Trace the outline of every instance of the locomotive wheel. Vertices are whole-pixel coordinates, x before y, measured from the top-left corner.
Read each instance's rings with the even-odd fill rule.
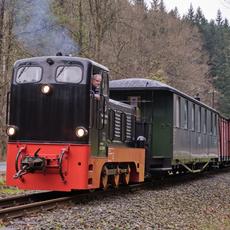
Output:
[[[130,181],[130,177],[131,169],[129,165],[128,164],[127,171],[127,172],[123,174],[123,183],[127,185],[127,183],[128,185]]]
[[[107,189],[109,184],[108,183],[108,177],[109,179],[108,173],[108,169],[105,165],[102,170],[101,180],[101,184],[104,190],[106,190]]]
[[[112,182],[113,186],[117,188],[119,185],[120,179],[120,175],[119,170],[120,172],[119,167],[117,167],[117,170],[115,171],[117,171],[115,175],[112,176]]]

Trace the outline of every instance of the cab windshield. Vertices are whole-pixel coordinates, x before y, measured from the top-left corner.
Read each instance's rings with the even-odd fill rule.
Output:
[[[16,78],[16,82],[20,84],[21,83],[30,83],[39,82],[41,80],[42,76],[42,68],[37,66],[21,66],[17,71]]]
[[[67,66],[63,65],[65,66],[60,66],[57,68],[56,75],[56,80],[57,82],[72,83],[80,83],[82,80],[83,75],[82,68],[78,66]]]

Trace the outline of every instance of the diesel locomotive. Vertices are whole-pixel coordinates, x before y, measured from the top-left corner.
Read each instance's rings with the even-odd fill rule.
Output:
[[[167,85],[153,80],[133,78],[120,80],[109,81],[109,72],[108,68],[89,59],[77,57],[63,56],[50,56],[48,57],[37,57],[19,60],[14,64],[10,91],[7,98],[7,113],[6,120],[9,139],[7,147],[7,162],[6,183],[10,186],[16,186],[21,189],[66,191],[77,190],[89,190],[99,188],[105,189],[109,186],[117,187],[121,184],[138,183],[156,175],[177,173],[187,171],[193,173],[201,171],[207,168],[224,166],[230,164],[229,141],[229,121],[223,117],[215,110],[195,99]],[[99,74],[103,77],[99,90],[99,98],[95,95],[91,85],[91,78],[93,74]]]

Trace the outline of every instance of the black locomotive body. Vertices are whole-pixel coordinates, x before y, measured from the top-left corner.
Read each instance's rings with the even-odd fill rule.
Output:
[[[138,150],[130,144],[133,140],[134,109],[130,105],[109,99],[108,72],[107,68],[91,60],[82,58],[61,56],[54,56],[50,57],[39,57],[20,60],[15,63],[11,86],[10,97],[8,103],[9,113],[7,118],[9,139],[7,155],[7,183],[23,189],[54,190],[69,191],[75,189],[93,189],[101,187],[107,188],[110,183],[117,187],[119,183],[139,182],[144,180],[144,148]],[[102,80],[97,96],[92,88],[91,77],[95,74],[101,74]]]

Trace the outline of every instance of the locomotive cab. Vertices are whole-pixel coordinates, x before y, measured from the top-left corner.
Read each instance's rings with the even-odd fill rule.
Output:
[[[89,135],[85,135],[90,131],[88,129],[90,121],[89,103],[90,101],[90,82],[91,72],[96,70],[101,72],[106,82],[106,77],[107,68],[85,60],[69,57],[51,57],[47,58],[36,58],[26,59],[16,62],[12,81],[10,103],[10,110],[9,125],[17,128],[15,135],[10,136],[10,141],[14,141],[18,140],[26,142],[33,141],[52,142],[89,143]],[[107,90],[101,90],[101,94],[104,100],[108,97]],[[82,126],[86,132],[80,137],[77,132]],[[106,83],[103,82],[103,87],[106,89]]]

